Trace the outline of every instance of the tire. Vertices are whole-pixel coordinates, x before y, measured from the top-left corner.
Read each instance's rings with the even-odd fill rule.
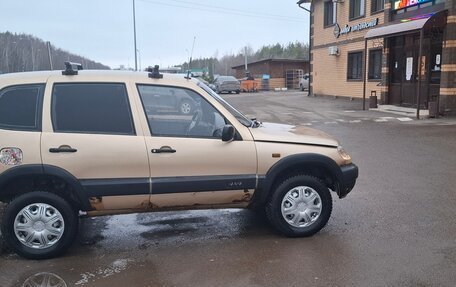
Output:
[[[305,90],[303,85],[302,84],[300,85],[301,91],[304,91]]]
[[[318,179],[312,176],[306,175],[297,175],[289,178],[277,185],[266,205],[266,213],[270,222],[277,231],[282,234],[291,237],[305,237],[312,236],[323,228],[327,223],[331,215],[332,209],[332,198],[329,189]]]
[[[240,90],[236,90],[236,94],[240,94]]]
[[[186,100],[183,100],[179,105],[179,112],[184,115],[192,114],[192,113],[194,109],[192,103]]]
[[[74,240],[77,233],[79,220],[78,219],[77,211],[71,207],[67,201],[57,195],[47,192],[34,191],[29,193],[24,194],[16,198],[6,207],[1,228],[5,241],[9,247],[21,256],[30,259],[46,259],[56,257],[64,253],[70,247]],[[25,241],[30,234],[31,241],[28,243],[22,242],[19,238]],[[17,230],[21,225],[24,231]],[[45,235],[48,242],[44,239],[43,235]],[[48,231],[53,229],[54,233]],[[35,223],[29,226],[30,222]],[[50,222],[45,222],[47,218]],[[30,229],[31,232],[27,233]]]

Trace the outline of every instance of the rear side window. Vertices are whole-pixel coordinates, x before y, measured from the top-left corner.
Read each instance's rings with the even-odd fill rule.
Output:
[[[41,131],[41,114],[43,93],[45,85],[43,84],[37,84],[35,85],[21,85],[8,87],[0,91],[0,128],[3,129],[17,130],[32,131]]]
[[[66,83],[64,84],[55,84],[53,89],[52,102],[52,121],[55,132],[72,133],[107,134],[134,135],[135,133],[126,88],[124,84],[110,83]]]

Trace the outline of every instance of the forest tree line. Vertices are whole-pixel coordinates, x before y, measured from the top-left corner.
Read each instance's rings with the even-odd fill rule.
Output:
[[[0,33],[0,73],[7,73],[31,71],[50,70],[51,66],[47,43],[40,39],[30,35],[6,32],[4,33]],[[53,69],[56,70],[61,70],[65,68],[64,63],[66,61],[81,63],[85,69],[111,69],[109,67],[81,56],[68,52],[50,45],[50,51]]]
[[[0,73],[6,73],[47,70],[51,70],[51,62],[54,70],[60,70],[64,69],[64,62],[67,61],[81,63],[85,69],[110,69],[110,67],[78,55],[76,55],[51,45],[50,44],[50,58],[47,43],[40,39],[31,35],[6,32],[0,34]],[[291,42],[285,45],[279,43],[271,45],[265,45],[255,51],[250,46],[240,49],[238,53],[231,53],[219,57],[217,51],[213,57],[193,59],[190,66],[191,68],[202,69],[206,69],[210,75],[234,75],[234,71],[231,67],[244,64],[245,54],[249,63],[260,60],[272,58],[279,59],[308,59],[308,54],[309,48],[307,44],[300,42]],[[188,70],[189,66],[189,60],[179,65],[184,70]]]

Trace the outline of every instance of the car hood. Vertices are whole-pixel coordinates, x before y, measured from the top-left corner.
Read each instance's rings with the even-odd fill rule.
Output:
[[[255,141],[274,142],[286,143],[318,145],[332,147],[337,147],[339,144],[337,140],[322,131],[303,126],[296,126],[271,123],[263,123],[258,128],[250,128],[251,133]]]

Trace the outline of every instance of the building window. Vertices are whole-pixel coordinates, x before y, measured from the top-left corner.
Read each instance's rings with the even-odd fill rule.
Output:
[[[352,53],[348,53],[348,68],[347,79],[350,80],[361,80],[362,78],[363,55],[363,52],[354,52]]]
[[[380,49],[376,49],[378,50],[373,50],[369,51],[369,62],[368,79],[381,79],[381,68],[382,50]]]
[[[365,0],[350,0],[350,7],[349,16],[350,20],[358,18],[364,16],[365,12]]]
[[[373,13],[381,11],[384,9],[384,4],[385,0],[372,0],[371,3],[371,13]]]
[[[334,25],[336,22],[336,3],[331,0],[329,1],[324,2],[324,25],[325,27]]]

